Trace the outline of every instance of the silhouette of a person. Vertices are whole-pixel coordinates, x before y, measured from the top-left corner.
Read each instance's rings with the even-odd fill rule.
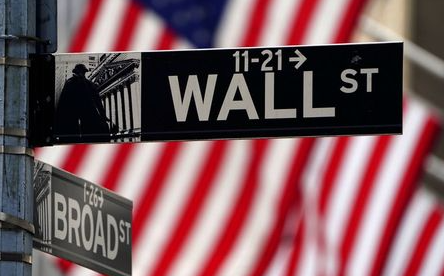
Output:
[[[92,142],[109,141],[110,130],[107,121],[106,113],[95,84],[88,80],[84,74],[89,71],[84,64],[77,64],[72,71],[73,76],[66,81],[62,90],[56,110],[54,134],[59,137],[60,142]]]

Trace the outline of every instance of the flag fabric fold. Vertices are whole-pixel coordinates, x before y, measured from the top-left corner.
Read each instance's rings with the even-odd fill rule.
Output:
[[[381,275],[389,257],[394,237],[397,235],[400,222],[411,199],[418,189],[418,176],[422,169],[421,165],[430,149],[439,126],[435,117],[430,115],[425,107],[413,101],[407,101],[404,105],[404,130],[402,136],[390,136],[323,138],[317,141],[308,170],[304,197],[306,214],[296,227],[296,238],[302,241],[294,246],[290,255],[293,259],[288,268],[292,275]]]

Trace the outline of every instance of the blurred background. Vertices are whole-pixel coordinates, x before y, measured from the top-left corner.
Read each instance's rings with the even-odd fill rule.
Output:
[[[442,32],[444,2],[435,0],[140,0],[59,0],[59,52],[141,51],[204,47],[222,47],[351,42],[404,41],[404,132],[402,136],[390,136],[256,140],[105,145],[75,145],[37,149],[37,158],[113,190],[133,201],[133,275],[357,275],[444,275],[444,138],[441,134],[444,103],[444,36]],[[96,275],[95,272],[35,251],[34,275]]]

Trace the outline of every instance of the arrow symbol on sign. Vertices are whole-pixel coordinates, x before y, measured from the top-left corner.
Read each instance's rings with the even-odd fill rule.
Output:
[[[296,50],[295,53],[298,56],[296,57],[290,57],[289,60],[291,62],[297,62],[295,66],[296,69],[300,69],[298,68],[308,59],[298,50]]]

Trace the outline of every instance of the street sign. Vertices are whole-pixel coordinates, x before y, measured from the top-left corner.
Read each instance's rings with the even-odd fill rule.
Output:
[[[44,82],[46,87],[35,86],[37,96],[40,100],[33,109],[37,111],[33,129],[37,129],[37,138],[32,140],[39,145],[99,142],[127,142],[169,140],[188,140],[244,138],[387,134],[398,134],[402,132],[402,42],[380,43],[250,48],[145,52],[139,53],[71,54],[56,55],[51,58],[40,56],[34,59],[33,71],[37,84]],[[51,95],[39,94],[45,91],[51,91]]]
[[[34,248],[71,261],[104,274],[115,276],[131,276],[131,250],[132,202],[113,193],[99,186],[42,162],[35,160],[34,181],[34,223],[35,229]]]

